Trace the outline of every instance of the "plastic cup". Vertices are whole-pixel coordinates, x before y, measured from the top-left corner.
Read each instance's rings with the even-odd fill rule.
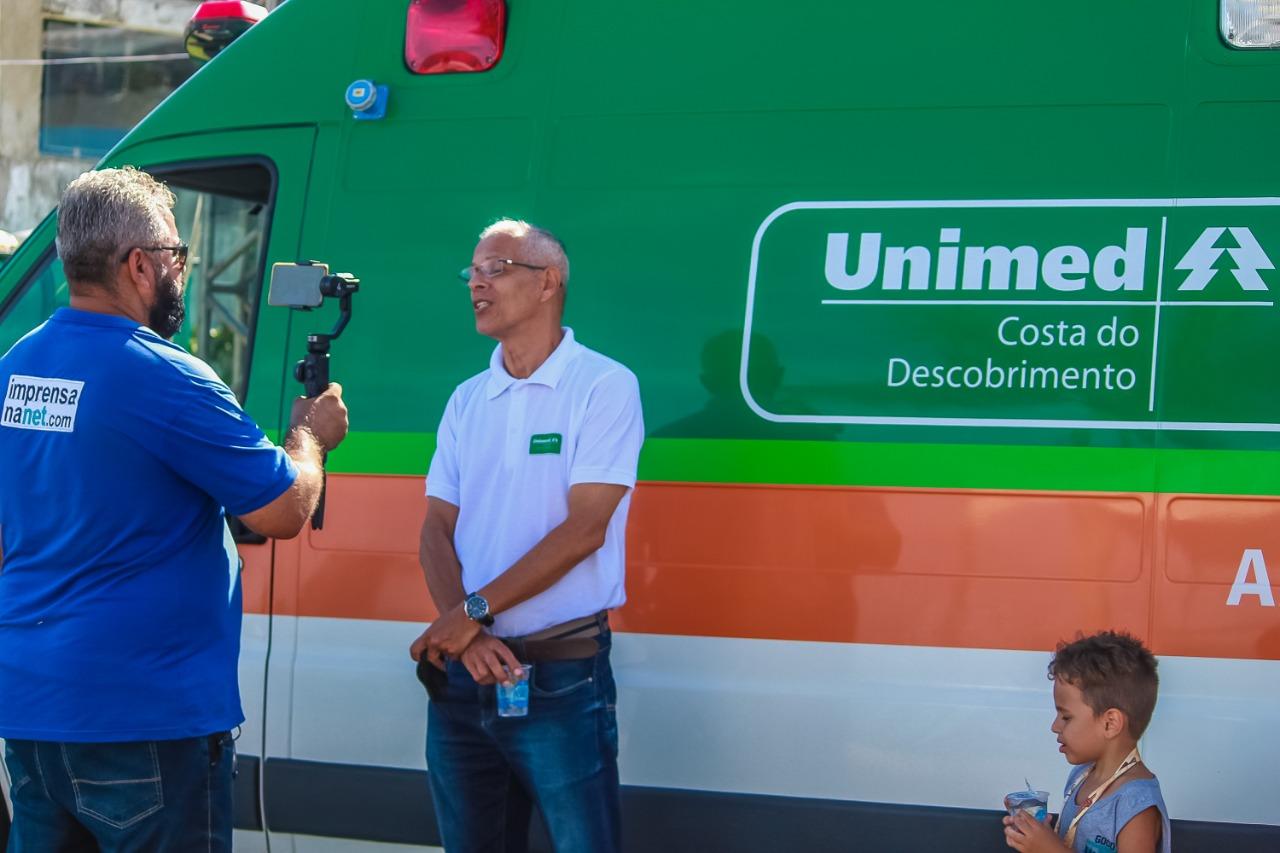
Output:
[[[1034,790],[1024,790],[1007,794],[1004,798],[1004,803],[1010,817],[1021,811],[1025,812],[1038,822],[1043,822],[1048,814],[1049,793],[1045,791]]]
[[[497,710],[499,717],[525,717],[528,713],[530,692],[529,687],[532,670],[532,664],[520,663],[522,674],[519,678],[513,678],[509,684],[500,683],[496,685]]]

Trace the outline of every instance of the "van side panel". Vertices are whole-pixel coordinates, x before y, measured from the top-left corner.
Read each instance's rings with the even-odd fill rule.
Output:
[[[825,265],[832,233],[891,233],[892,217],[839,220],[777,213],[799,208],[931,208],[908,225],[931,235],[928,248],[901,239],[899,291],[877,278],[876,295],[912,296],[907,255],[937,274],[946,231],[986,229],[1015,249],[1024,229],[1057,248],[1105,220],[1118,245],[1146,204],[1145,245],[1172,290],[1200,272],[1239,297],[1223,246],[1212,262],[1175,257],[1212,229],[1251,228],[1263,253],[1279,259],[1280,166],[1269,148],[1279,129],[1280,53],[1230,51],[1218,37],[1216,0],[1055,5],[829,2],[614,3],[512,0],[505,57],[489,73],[415,77],[403,66],[404,2],[372,3],[357,16],[336,0],[284,3],[162,105],[124,141],[162,144],[195,128],[315,126],[315,185],[300,216],[298,252],[362,277],[353,325],[333,351],[333,376],[345,386],[356,431],[332,457],[327,527],[276,547],[273,582],[254,586],[248,607],[275,620],[265,774],[295,781],[266,795],[267,823],[312,779],[386,778],[407,804],[423,774],[424,700],[405,650],[432,612],[414,555],[435,426],[452,388],[485,367],[493,343],[475,334],[457,271],[468,262],[477,232],[497,216],[529,217],[564,237],[573,263],[566,321],[584,343],[624,362],[639,376],[649,430],[629,535],[628,604],[615,615],[624,779],[639,806],[632,830],[697,841],[700,815],[712,844],[776,806],[795,818],[758,827],[756,841],[814,826],[844,830],[810,845],[840,850],[861,830],[945,826],[948,850],[997,845],[1001,793],[1029,778],[1052,790],[1068,770],[1053,754],[1046,654],[1058,640],[1105,626],[1135,631],[1162,656],[1162,703],[1143,745],[1178,819],[1179,850],[1270,849],[1280,832],[1268,793],[1279,756],[1276,692],[1280,629],[1265,557],[1280,555],[1280,432],[1260,414],[1254,428],[1168,428],[1168,423],[1269,410],[1280,346],[1267,306],[1165,315],[1141,341],[1185,390],[1154,382],[1115,404],[1078,394],[966,404],[960,392],[944,399],[952,422],[860,419],[886,392],[864,367],[861,347],[899,341],[943,360],[974,337],[963,314],[928,327],[873,320],[880,306],[824,305],[842,292]],[[386,119],[354,122],[340,95],[358,77],[390,86]],[[282,376],[320,314],[292,323],[264,371]],[[1138,407],[1138,426],[1095,426],[1111,404]],[[431,828],[404,839],[375,827],[352,837],[430,843]],[[1029,429],[1006,421],[1041,417],[1045,408],[1076,413]],[[1280,280],[1255,254],[1251,265],[1269,292]],[[282,410],[250,398],[254,417],[280,419]],[[999,425],[977,423],[1002,407],[1016,410]]]

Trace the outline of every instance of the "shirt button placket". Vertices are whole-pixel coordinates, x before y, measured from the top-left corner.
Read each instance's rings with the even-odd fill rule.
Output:
[[[522,439],[524,428],[526,404],[525,384],[518,382],[511,386],[510,392],[511,396],[510,405],[508,409],[505,464],[508,469],[514,469],[519,465]]]

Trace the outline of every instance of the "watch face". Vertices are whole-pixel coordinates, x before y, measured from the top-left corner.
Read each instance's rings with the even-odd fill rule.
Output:
[[[465,611],[468,617],[475,620],[483,619],[487,614],[488,608],[487,601],[478,595],[474,595],[465,600]]]

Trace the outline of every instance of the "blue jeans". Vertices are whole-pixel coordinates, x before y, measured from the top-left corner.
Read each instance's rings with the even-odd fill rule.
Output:
[[[130,853],[146,851],[232,851],[232,780],[234,772],[234,742],[228,732],[198,738],[128,743],[83,743],[7,740],[4,757],[10,774],[14,816],[7,853]]]
[[[461,663],[450,660],[444,682],[435,692],[428,708],[427,762],[435,811],[447,853],[526,853],[531,805],[538,807],[556,853],[615,853],[622,848],[617,760],[616,690],[609,660],[610,636],[607,630],[599,636],[600,650],[594,657],[579,660],[534,662],[528,717],[498,718],[494,686],[478,686]]]

